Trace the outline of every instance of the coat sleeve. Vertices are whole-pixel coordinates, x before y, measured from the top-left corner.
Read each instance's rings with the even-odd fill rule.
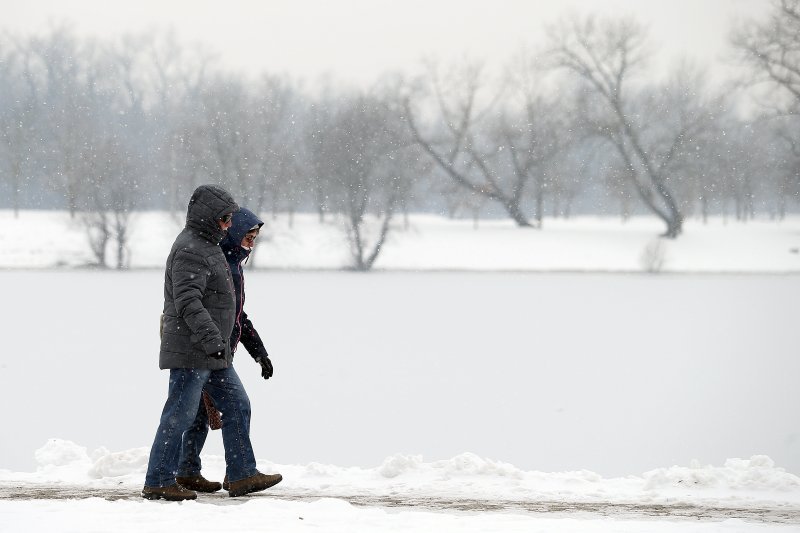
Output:
[[[267,351],[259,335],[246,313],[242,310],[241,317],[241,334],[240,341],[245,347],[250,355],[255,359],[262,357],[268,357]]]
[[[173,297],[177,313],[187,324],[202,345],[206,354],[225,350],[225,344],[219,330],[202,301],[205,294],[209,273],[208,269],[200,257],[187,252],[179,252],[174,258],[172,270]]]

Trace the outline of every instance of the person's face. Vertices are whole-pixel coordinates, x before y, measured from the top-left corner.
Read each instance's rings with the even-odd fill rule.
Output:
[[[259,233],[259,229],[253,229],[246,233],[246,234],[242,240],[241,246],[246,249],[251,249],[254,247],[256,239]]]
[[[229,215],[226,215],[222,218],[217,221],[221,229],[226,231],[231,227],[232,223],[232,214],[227,214]]]

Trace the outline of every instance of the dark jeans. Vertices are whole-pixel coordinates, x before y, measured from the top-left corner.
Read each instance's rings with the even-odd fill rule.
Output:
[[[179,455],[183,446],[185,432],[197,424],[202,391],[205,389],[222,415],[222,435],[229,481],[236,481],[253,475],[257,472],[255,459],[249,436],[250,422],[250,402],[235,369],[231,367],[223,370],[181,369],[170,369],[169,392],[150,454],[145,486],[162,487],[174,484],[179,464]],[[196,441],[190,446],[196,450],[196,459],[199,473],[199,452],[206,438],[204,433],[201,441]],[[181,470],[181,474],[191,475],[197,472]],[[203,407],[203,420],[206,411]]]
[[[189,477],[201,474],[202,465],[200,455],[208,434],[209,433],[208,418],[205,402],[201,399],[197,414],[191,426],[183,435],[179,458],[178,476],[183,477]]]

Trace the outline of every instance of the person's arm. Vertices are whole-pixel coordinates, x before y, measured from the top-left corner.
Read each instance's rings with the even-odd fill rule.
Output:
[[[248,352],[262,368],[262,378],[269,379],[273,374],[273,368],[267,351],[259,335],[246,313],[242,311],[240,319],[241,327],[240,343],[246,348]]]
[[[187,324],[193,334],[197,336],[206,354],[213,357],[225,357],[225,343],[217,326],[202,303],[202,299],[205,294],[208,275],[208,269],[200,257],[189,252],[181,251],[174,256],[172,268],[173,297],[177,313]]]
[[[268,355],[267,351],[258,333],[254,327],[246,312],[242,311],[240,316],[241,332],[240,341],[254,359],[261,357],[267,357]]]

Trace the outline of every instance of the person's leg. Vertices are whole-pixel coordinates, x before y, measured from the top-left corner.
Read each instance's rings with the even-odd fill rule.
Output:
[[[227,477],[230,483],[257,474],[256,463],[249,436],[250,424],[250,402],[243,385],[233,367],[212,372],[205,389],[222,415],[222,433],[225,452]]]
[[[179,369],[171,369],[168,395],[150,453],[145,483],[149,487],[167,487],[176,483],[175,479],[176,475],[183,433],[189,428],[196,416],[201,397],[203,387],[211,374],[211,370]]]
[[[183,435],[179,461],[178,474],[179,477],[189,477],[199,475],[202,469],[202,465],[200,455],[209,431],[208,426],[208,417],[205,403],[201,397],[197,414],[191,426]]]

